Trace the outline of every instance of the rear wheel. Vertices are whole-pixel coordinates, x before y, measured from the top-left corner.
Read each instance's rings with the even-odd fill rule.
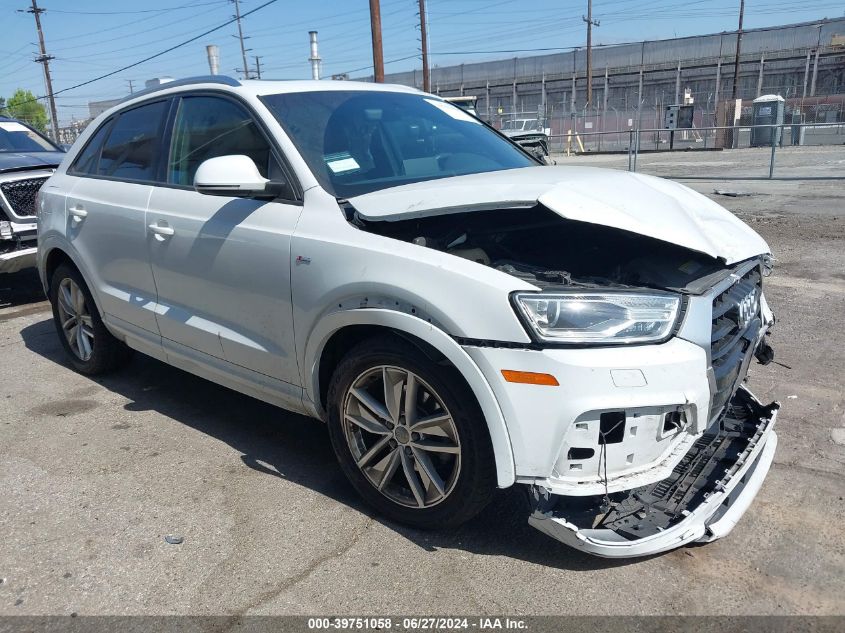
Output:
[[[378,338],[361,343],[348,353],[333,375],[329,390],[329,428],[333,446],[345,474],[367,502],[389,518],[418,527],[429,528],[460,524],[478,513],[489,501],[495,487],[494,459],[486,425],[472,394],[452,367],[438,365],[415,347],[400,339]]]
[[[82,373],[90,375],[105,373],[123,365],[131,354],[131,350],[108,331],[103,323],[97,310],[90,292],[81,275],[77,269],[67,264],[62,264],[54,271],[50,287],[50,299],[52,306],[55,326],[63,346],[75,368]]]

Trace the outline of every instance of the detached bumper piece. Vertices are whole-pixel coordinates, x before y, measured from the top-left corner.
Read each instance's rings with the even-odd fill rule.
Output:
[[[27,268],[36,266],[36,259],[37,247],[31,247],[29,248],[23,248],[3,253],[0,253],[0,273],[14,273]]]
[[[36,266],[37,240],[37,226],[33,217],[31,222],[21,223],[7,220],[0,200],[0,273],[13,273],[25,268]],[[9,183],[0,183],[1,187]]]
[[[613,494],[579,498],[554,496],[538,486],[531,487],[534,510],[528,519],[531,525],[565,544],[598,556],[614,558],[645,556],[669,550],[691,542],[708,542],[728,534],[754,499],[771,465],[778,439],[773,430],[779,404],[763,405],[744,387],[740,387],[730,402],[721,421],[703,434],[668,478],[651,485]]]

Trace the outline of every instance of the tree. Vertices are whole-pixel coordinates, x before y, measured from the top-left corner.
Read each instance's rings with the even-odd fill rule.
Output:
[[[5,110],[9,116],[20,120],[30,125],[39,131],[46,132],[48,118],[46,112],[45,106],[38,102],[36,98],[31,91],[19,89],[6,101]]]

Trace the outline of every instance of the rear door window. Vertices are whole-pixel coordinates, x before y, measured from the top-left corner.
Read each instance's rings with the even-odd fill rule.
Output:
[[[122,113],[112,127],[99,158],[97,175],[124,180],[150,182],[155,180],[157,159],[159,154],[159,136],[168,102],[162,101],[131,109]]]
[[[170,184],[192,186],[197,169],[202,162],[211,158],[228,155],[245,155],[253,160],[262,176],[267,177],[272,155],[270,145],[249,113],[242,107],[227,99],[210,96],[195,96],[182,98],[173,128],[167,178]]]

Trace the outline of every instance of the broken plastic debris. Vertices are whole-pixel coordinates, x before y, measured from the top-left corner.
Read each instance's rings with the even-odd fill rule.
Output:
[[[745,197],[754,195],[754,194],[747,192],[724,190],[717,189],[713,191],[715,194],[724,196],[733,197]]]
[[[791,399],[796,399],[799,397],[796,395],[790,395],[786,398]]]
[[[184,537],[176,535],[166,535],[164,538],[165,542],[169,544],[178,545],[183,543]]]

